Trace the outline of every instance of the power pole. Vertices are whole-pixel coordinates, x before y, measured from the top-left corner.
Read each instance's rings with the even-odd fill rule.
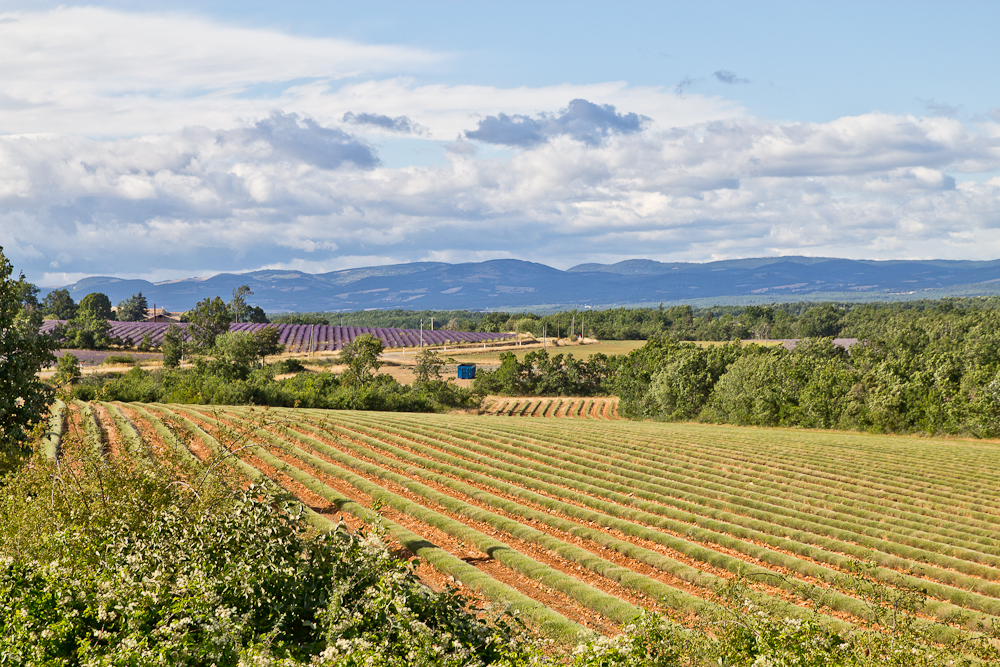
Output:
[[[420,323],[420,349],[422,353],[423,345],[423,329],[422,324],[423,322],[421,318]]]

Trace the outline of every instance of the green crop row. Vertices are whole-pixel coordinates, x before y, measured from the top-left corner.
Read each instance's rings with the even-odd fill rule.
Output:
[[[342,439],[341,445],[384,466],[393,467],[410,476],[428,480],[448,487],[466,496],[530,521],[536,521],[618,552],[696,585],[713,590],[723,583],[721,578],[706,574],[666,556],[572,521],[555,516],[549,512],[555,508],[564,509],[563,504],[530,491],[483,476],[410,454],[404,450],[389,446],[384,447],[394,457],[417,464],[413,466],[402,465],[392,458],[382,456],[373,450]],[[668,606],[683,611],[696,611],[709,605],[704,600],[624,570],[590,554],[519,523],[500,518],[487,518],[459,503],[451,509],[476,520],[484,521],[519,538],[537,543],[604,576],[618,581],[638,592],[661,600],[668,594]],[[324,430],[299,422],[288,435],[305,442],[321,453],[332,452],[330,446],[295,431],[307,431],[330,437]],[[499,497],[453,479],[448,474],[486,485],[550,511],[540,511]],[[421,495],[445,505],[437,493],[425,494],[420,490]],[[646,537],[655,540],[660,534],[646,528]],[[801,609],[789,607],[788,614],[794,616],[801,614]],[[839,625],[839,621],[829,618],[829,625]],[[429,470],[439,470],[446,474],[435,474]],[[413,486],[407,486],[411,491],[418,492]],[[581,508],[571,507],[570,513]]]
[[[586,459],[561,450],[562,459],[544,455],[550,448],[520,442],[518,447],[499,445],[477,438],[485,446],[502,447],[504,451],[566,470],[582,473],[584,482],[597,478],[613,484],[603,488],[620,489],[615,483],[633,487],[636,496],[728,522],[747,526],[780,536],[789,537],[861,559],[874,559],[887,567],[913,569],[916,561],[923,561],[985,579],[1000,579],[1000,570],[939,553],[926,547],[936,545],[929,543],[909,546],[874,537],[874,530],[863,543],[868,549],[848,542],[860,542],[862,537],[851,524],[836,527],[808,513],[788,511],[771,503],[729,493],[731,489],[721,485],[694,485],[685,483],[691,478],[675,474],[664,474],[660,471],[623,462],[616,466],[599,462],[600,457],[592,452]],[[977,579],[964,582],[949,572],[927,572],[942,581],[963,587],[976,585]],[[1000,564],[1000,558],[950,546],[955,551],[978,557],[980,562],[995,565]],[[881,557],[879,551],[908,559],[896,561],[889,556]],[[646,470],[660,475],[644,474],[635,470]],[[990,592],[1000,595],[1000,585]],[[747,520],[743,516],[758,520],[757,524]],[[816,536],[811,538],[803,530]],[[713,492],[712,496],[704,495],[709,491]],[[886,534],[885,528],[877,534]]]
[[[593,632],[473,567],[404,527],[383,518],[334,491],[314,478],[268,453],[263,447],[254,447],[252,452],[268,465],[286,474],[327,500],[343,511],[347,512],[370,524],[379,524],[385,527],[389,535],[417,556],[426,560],[441,571],[493,601],[505,606],[507,610],[535,625],[544,634],[563,640],[578,641],[592,636]],[[154,406],[157,411],[172,416],[216,454],[224,457],[227,452],[218,441],[190,420],[177,413],[178,407]],[[306,519],[317,528],[328,530],[336,526],[329,519],[301,504]],[[260,471],[231,457],[226,459],[251,479],[271,483]],[[143,416],[147,416],[162,428],[165,424],[151,412],[143,411]],[[182,408],[178,410],[192,414],[196,413]],[[217,421],[208,417],[207,421]]]
[[[717,532],[704,527],[698,528],[677,519],[684,514],[646,502],[640,503],[622,494],[614,492],[601,494],[602,490],[578,482],[567,489],[567,480],[561,476],[536,472],[501,463],[492,465],[484,473],[547,493],[571,499],[612,515],[686,535],[705,543],[714,543],[724,548],[733,549],[755,559],[807,576],[830,579],[838,575],[837,571],[747,542],[722,532]],[[977,627],[989,618],[968,610],[970,600],[989,605],[997,601],[970,593],[933,584],[891,571],[880,569],[875,574],[900,584],[916,584],[932,593],[948,592],[950,598],[958,598],[966,609],[944,602],[930,602],[926,610],[946,621],[953,621],[964,613],[969,627]],[[864,617],[864,610],[857,599],[835,596],[830,603],[833,608]],[[752,567],[745,561],[733,558],[728,563],[718,552],[706,550],[710,554],[699,554],[698,559],[730,569],[737,565],[743,568]],[[464,450],[441,443],[442,448],[452,454],[468,454]],[[467,468],[470,462],[459,460],[457,464]],[[629,504],[637,504],[641,509],[630,509]],[[749,538],[753,531],[742,530]],[[609,502],[605,497],[618,502]]]
[[[904,486],[896,473],[888,480],[882,480],[876,489],[858,485],[855,478],[829,473],[827,477],[827,483],[819,488],[834,487],[838,492],[854,490],[867,496],[877,490],[886,490],[891,494],[911,497],[920,502],[941,502],[943,498],[950,501],[941,505],[945,512],[952,514],[957,506],[967,505],[966,500],[953,492],[935,496],[913,491],[912,486]],[[786,464],[784,460],[798,460],[804,457],[792,449],[787,449],[769,460],[767,466],[756,464],[749,466],[756,473],[773,474],[775,470],[786,470],[794,476],[818,477],[816,469]],[[629,427],[627,440],[621,440],[621,446],[628,449],[634,457],[637,452],[645,456],[652,450],[662,452],[665,444],[663,440],[639,438]],[[713,448],[699,449],[690,442],[669,453],[683,460],[698,461],[717,459],[716,453],[720,440],[713,442]],[[594,429],[574,429],[575,441],[610,444],[621,431],[598,430]],[[979,508],[989,510],[986,520],[995,523],[1000,517],[997,513],[995,495],[985,500],[981,498],[977,501],[987,506]],[[747,453],[757,451],[755,443],[740,452],[741,459],[730,464],[746,466]],[[481,424],[476,424],[477,430],[490,430],[490,423],[487,419]],[[557,438],[566,434],[567,426],[552,436]],[[536,437],[547,425],[538,425],[538,429],[531,434]],[[838,470],[843,469],[845,462],[841,460],[833,467]],[[672,430],[673,425],[662,425]],[[511,433],[506,429],[502,429],[505,434]],[[997,488],[995,484],[985,488]],[[754,458],[761,458],[759,453]],[[869,461],[869,468],[874,468]]]
[[[98,456],[103,457],[105,453],[105,449],[103,439],[103,433],[100,424],[92,407],[88,404],[75,398],[73,402],[76,406],[80,414],[84,430],[84,438],[86,442]]]
[[[66,405],[62,400],[56,399],[51,409],[46,433],[42,440],[41,451],[44,457],[54,461],[58,458],[60,451],[61,440],[65,431],[66,417]]]
[[[629,623],[641,613],[640,609],[616,597],[606,593],[525,555],[508,545],[447,516],[411,501],[349,471],[312,455],[292,444],[289,449],[303,462],[317,470],[345,481],[369,496],[387,505],[478,549],[503,565],[521,573],[545,586],[558,590],[577,602],[618,623]],[[393,474],[379,467],[341,454],[338,463],[376,477],[391,478]],[[263,430],[257,430],[255,435],[288,446],[288,442]]]
[[[744,494],[759,485],[767,489],[768,502],[775,504],[778,498],[791,498],[796,502],[802,502],[803,496],[815,498],[823,511],[839,514],[845,513],[866,518],[873,513],[886,514],[876,505],[865,503],[856,509],[845,505],[830,510],[824,509],[838,499],[855,494],[839,489],[835,493],[832,488],[818,487],[820,491],[802,490],[798,493],[788,491],[790,479],[772,483],[759,472],[757,476],[743,476],[736,473],[722,474],[708,466],[701,466],[694,463],[675,465],[664,464],[658,461],[647,470],[655,474],[672,473],[689,480],[693,477],[701,479],[716,479],[724,485],[727,491],[732,491],[735,483]],[[955,528],[941,534],[949,548],[957,544],[956,540],[969,540],[971,544],[965,548],[986,553],[998,553],[995,547],[996,523],[987,524],[978,528],[972,528],[966,524],[949,523]],[[602,457],[601,452],[610,449],[614,446],[605,439],[603,448],[598,445],[586,446],[582,443],[575,448],[550,445],[552,449],[562,452],[584,449],[588,455]],[[612,460],[618,468],[629,469],[633,464],[635,448],[623,450],[618,459],[607,457],[603,460]],[[907,526],[924,533],[928,526],[926,516],[908,513],[914,520]],[[474,433],[461,428],[452,428],[450,433],[463,433],[470,437],[492,431],[482,428],[476,428]],[[874,521],[872,527],[882,533],[887,529],[884,523]],[[509,434],[519,430],[513,427],[504,431],[505,440],[510,442]],[[816,513],[816,504],[810,504],[803,508],[808,513]],[[949,518],[954,516],[954,508],[950,508]]]
[[[946,569],[920,565],[914,560],[903,559],[842,541],[816,536],[801,530],[808,522],[792,522],[793,529],[782,531],[770,521],[767,511],[743,510],[747,516],[722,510],[710,510],[686,501],[693,495],[682,490],[697,491],[697,487],[676,483],[669,497],[649,490],[658,486],[647,482],[656,479],[646,476],[624,479],[611,473],[598,472],[603,466],[576,457],[566,456],[561,460],[537,454],[536,458],[504,458],[508,462],[545,473],[560,475],[569,483],[592,484],[601,490],[591,494],[607,497],[608,491],[642,498],[656,504],[647,511],[662,513],[661,505],[675,508],[685,514],[671,514],[675,518],[720,532],[760,542],[841,568],[849,562],[837,553],[865,560],[873,560],[884,567],[920,572],[952,586],[995,596],[1000,593],[1000,585],[986,583],[980,578],[966,576]],[[994,571],[976,564],[879,540],[872,540],[869,545],[909,555],[916,555],[923,560],[978,574],[996,576]],[[992,613],[1000,612],[1000,601],[971,598],[973,608]],[[490,456],[490,449],[510,452],[512,447],[494,442],[474,449],[480,456]],[[935,598],[950,599],[956,593],[943,589],[935,589]],[[888,583],[894,583],[897,578],[888,571],[880,573]],[[708,504],[725,507],[725,503],[705,498]],[[836,534],[851,536],[843,531],[827,531]],[[820,549],[809,548],[810,543],[817,545]],[[493,457],[499,456],[494,450]]]
[[[112,419],[120,435],[125,442],[126,449],[133,460],[148,459],[148,454],[144,449],[141,436],[135,426],[131,422],[117,406],[111,403],[101,402],[100,404],[107,412]]]

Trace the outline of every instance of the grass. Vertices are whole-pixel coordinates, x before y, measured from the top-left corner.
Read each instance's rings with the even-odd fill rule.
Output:
[[[645,341],[602,341],[583,345],[567,343],[558,346],[550,345],[544,348],[550,355],[561,354],[571,355],[575,357],[585,359],[594,354],[601,353],[607,355],[624,355],[645,345]],[[454,351],[450,350],[440,352],[442,355],[454,358],[458,363],[499,363],[501,352],[495,350],[465,351]],[[542,349],[540,344],[529,346],[523,346],[511,349],[519,361],[523,361],[525,355],[530,352]]]

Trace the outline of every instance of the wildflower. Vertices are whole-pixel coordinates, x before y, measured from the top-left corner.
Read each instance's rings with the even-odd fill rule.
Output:
[[[25,399],[23,397],[19,397],[15,399],[14,404],[17,408],[23,407],[25,403]]]

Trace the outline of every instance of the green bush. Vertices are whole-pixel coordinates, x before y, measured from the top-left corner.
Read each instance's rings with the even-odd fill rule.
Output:
[[[337,530],[327,534],[309,533],[293,505],[257,486],[244,488],[178,460],[144,467],[85,458],[61,469],[38,461],[5,481],[0,498],[0,653],[5,664],[46,665],[242,665],[251,656],[256,664],[358,664],[359,655],[376,658],[376,664],[417,665],[488,665],[516,650],[506,626],[489,626],[467,611],[468,601],[451,591],[436,595],[417,582],[411,564],[393,555],[378,535]]]

